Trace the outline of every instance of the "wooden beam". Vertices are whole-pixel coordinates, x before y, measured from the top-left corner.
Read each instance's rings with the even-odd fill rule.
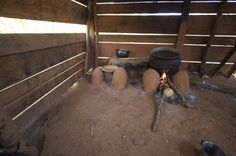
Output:
[[[97,11],[98,10],[97,7],[98,7],[97,4],[97,0],[93,0],[93,9],[94,23],[95,37],[95,67],[99,66],[98,65],[98,55],[99,51],[98,46],[98,34],[99,36],[98,26]]]
[[[187,29],[187,23],[189,11],[190,10],[191,0],[185,0],[183,6],[182,14],[181,18],[181,22],[179,28],[178,37],[176,43],[176,48],[181,50],[183,45],[185,36]]]
[[[94,21],[93,4],[93,0],[89,0],[87,8],[88,8],[87,15],[87,26],[86,43],[86,60],[84,74],[86,74],[89,69],[95,67],[95,58],[96,60],[95,53],[95,32]]]
[[[216,18],[215,17],[214,25],[213,23],[209,39],[206,46],[203,51],[201,62],[199,69],[200,74],[204,74],[204,66],[206,62],[208,53],[212,44],[213,40],[217,27],[218,24],[220,20],[220,18],[222,15],[222,11],[224,6],[227,2],[227,0],[222,0],[219,6]]]
[[[236,69],[236,62],[234,62],[234,63],[230,69],[226,72],[225,76],[228,78],[231,76]]]
[[[215,75],[220,68],[225,65],[225,64],[231,57],[236,51],[236,44],[227,54],[223,59],[218,67],[213,71],[212,75]]]

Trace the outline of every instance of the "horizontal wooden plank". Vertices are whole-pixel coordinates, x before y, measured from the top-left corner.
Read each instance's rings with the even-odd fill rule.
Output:
[[[26,110],[14,120],[17,124],[19,127],[21,132],[25,131],[26,130],[36,121],[46,113],[56,106],[57,106],[60,101],[63,97],[62,94],[66,93],[71,86],[76,82],[78,81],[80,77],[82,77],[84,71],[82,69],[78,71],[71,75],[66,79],[59,85],[52,89],[49,94],[40,100],[36,103],[31,108]]]
[[[188,28],[187,33],[190,34],[209,34],[211,30],[212,25],[215,18],[215,16],[189,16],[188,21]],[[216,34],[219,35],[235,35],[236,33],[236,16],[226,16],[227,15],[219,17],[221,18],[217,26],[216,30]]]
[[[154,47],[159,47],[161,46],[153,45],[142,45],[136,44],[138,45],[128,44],[99,44],[99,52],[100,52],[99,56],[104,57],[110,57],[114,55],[115,55],[115,53],[116,49],[121,48],[127,49],[131,51],[130,56],[131,57],[148,57],[150,54],[151,49],[156,48]],[[180,52],[182,60],[195,61],[199,61],[201,60],[202,52],[204,48],[205,47],[193,46],[183,46],[183,50],[181,51]],[[207,61],[213,61],[211,62],[221,61],[230,49],[229,47],[211,47],[209,52],[209,56],[207,57]],[[236,59],[235,55],[228,61],[232,61],[235,59]],[[174,47],[172,46],[165,46],[168,47]]]
[[[130,17],[124,16],[98,16],[98,28],[99,32],[112,32],[133,33],[159,33],[176,34],[178,31],[179,22],[180,18],[179,16],[129,16]]]
[[[99,41],[104,41],[121,42],[139,42],[156,43],[175,43],[176,41],[176,36],[149,36],[133,35],[99,35],[98,38]]]
[[[202,54],[204,47],[190,46],[183,46],[183,49],[181,53],[182,55],[182,59],[185,60],[196,61],[200,61],[201,59]],[[207,57],[207,61],[213,62],[217,62],[222,60],[223,58],[228,52],[231,48],[227,47],[210,47],[210,49]],[[235,55],[228,60],[231,62],[235,59],[236,59]]]
[[[85,46],[86,46],[84,41],[81,42],[64,46],[45,49],[24,53],[14,55],[10,55],[2,57],[0,57],[0,90],[6,87],[24,79],[54,65],[67,59],[80,53],[81,52],[85,51]]]
[[[0,9],[0,15],[4,17],[20,18],[25,19],[41,20],[48,21],[62,22],[71,23],[76,23],[85,24],[86,22],[86,8],[69,0],[29,0],[31,1],[26,0],[22,1],[14,0],[1,0],[0,3],[1,8]]]
[[[187,44],[206,44],[209,38],[210,37],[203,37],[189,36],[185,36],[185,40],[184,43]],[[213,40],[213,44],[220,45],[234,45],[234,44],[236,40],[236,38],[232,37],[214,37]]]
[[[180,3],[162,3],[158,4],[148,3],[139,3],[135,4],[120,4],[98,5],[98,14],[107,14],[111,13],[115,14],[124,13],[164,13],[180,13],[182,8],[182,4]]]
[[[20,97],[20,98],[16,100],[4,107],[4,109],[6,109],[11,117],[13,118],[23,111],[25,109],[42,97],[52,89],[59,84],[64,80],[77,71],[83,68],[84,66],[84,61],[82,61],[80,62],[75,64],[64,71],[60,73],[54,77],[45,82],[32,90],[31,90],[24,95]]]
[[[85,34],[81,33],[79,34],[1,34],[0,37],[0,41],[1,45],[0,50],[0,56],[26,52],[41,49],[53,47],[63,45],[80,42],[80,41],[84,41],[87,39],[86,38]]]
[[[190,12],[191,13],[217,13],[218,7],[220,3],[218,2],[213,2],[209,3],[203,2],[205,3],[199,2],[198,3],[194,2],[196,3],[191,3]],[[226,3],[224,7],[222,12],[225,13],[235,13],[236,11],[236,3]]]
[[[98,14],[114,14],[127,13],[125,14],[134,13],[181,13],[182,9],[183,3],[173,2],[169,3],[167,2],[165,3],[146,3],[126,4],[128,3],[122,4],[102,4],[98,5]],[[218,2],[210,3],[204,3],[201,2],[197,3],[191,3],[190,12],[191,13],[216,13],[218,8],[219,3]],[[226,3],[225,7],[223,9],[223,13],[235,13],[236,11],[236,3]]]
[[[39,73],[38,74],[17,84],[0,92],[0,97],[1,101],[0,108],[7,105],[7,104],[11,103],[37,87],[42,85],[47,81],[51,79],[62,72],[70,67],[75,64],[84,59],[84,53],[81,53],[81,55],[77,55],[77,56],[67,60],[67,61],[60,64],[59,64],[53,68],[50,68],[43,72]]]
[[[106,57],[110,57],[116,54],[116,49],[122,48],[120,49],[128,49],[130,52],[130,57],[148,57],[150,54],[151,49],[158,47],[173,47],[175,46],[170,46],[148,45],[144,45],[136,44],[138,45],[130,44],[99,44],[98,49],[99,47],[99,56]]]

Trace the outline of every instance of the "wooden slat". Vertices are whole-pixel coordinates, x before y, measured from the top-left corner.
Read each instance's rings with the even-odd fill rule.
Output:
[[[183,7],[181,19],[181,23],[180,23],[178,35],[176,43],[176,48],[178,49],[182,49],[182,48],[184,41],[185,36],[187,29],[187,23],[189,11],[191,2],[190,0],[185,0],[183,5],[184,5]]]
[[[137,45],[131,44],[99,44],[99,56],[110,57],[116,54],[116,49],[122,48],[120,49],[126,49],[130,50],[130,57],[146,57],[150,55],[151,48],[152,49],[157,47],[161,47],[158,45],[145,45],[135,44]],[[173,46],[160,46],[163,47],[175,47]]]
[[[157,3],[159,4],[151,3],[147,3],[127,4],[104,4],[98,5],[98,14],[109,14],[114,13],[112,14],[127,13],[181,13],[183,3],[170,3],[166,2],[168,3]],[[217,11],[218,6],[218,2],[214,2],[216,3],[191,3],[190,12],[191,13],[216,13]],[[236,11],[236,4],[234,3],[227,3],[224,9],[223,10],[224,13],[235,13]]]
[[[212,42],[214,43],[212,44],[219,45],[234,45],[234,40],[235,42],[236,38],[230,37],[214,37]],[[199,37],[185,36],[185,40],[184,43],[187,44],[206,44],[209,38],[210,37]]]
[[[1,34],[0,37],[0,45],[1,43],[0,52],[0,56],[13,54],[22,53],[35,50],[47,48],[64,45],[68,44],[75,43],[82,41],[85,41],[85,34],[80,33],[82,34]]]
[[[199,2],[197,3],[191,3],[190,13],[217,13],[217,9],[218,9],[219,2],[212,2],[208,3],[204,2],[205,3]],[[235,13],[236,11],[236,3],[226,3],[224,8],[223,9],[223,13]]]
[[[205,34],[209,35],[211,31],[211,28],[214,22],[215,18],[215,16],[189,16],[188,23],[188,28],[187,33],[190,34]],[[218,35],[236,35],[236,30],[235,32],[236,24],[236,16],[229,16],[225,15],[221,17],[216,28],[215,33]]]
[[[76,23],[85,24],[86,22],[86,8],[69,0],[29,0],[31,1],[26,0],[22,1],[14,0],[1,0],[0,3],[1,8],[0,9],[0,15],[6,17],[19,18],[28,19],[39,20],[52,21],[61,22]]]
[[[84,62],[79,62],[60,73],[54,77],[45,82],[32,90],[31,90],[24,95],[17,99],[11,103],[4,107],[4,109],[6,109],[11,117],[13,118],[40,98],[68,77],[74,73],[84,67]],[[79,60],[80,59],[76,60],[79,61]],[[80,60],[82,59],[81,57]]]
[[[178,26],[179,18],[181,17],[175,16],[129,16],[131,17],[123,16],[99,16],[98,19],[98,24],[99,32],[114,32],[135,33],[165,33],[176,34],[178,31]]]
[[[26,78],[49,67],[78,54],[83,51],[85,51],[85,42],[83,41],[81,42],[65,46],[51,48],[24,53],[21,54],[11,55],[4,57],[0,57],[0,67],[1,65],[0,74],[0,89],[2,89],[8,86]]]
[[[98,14],[121,13],[171,13],[179,13],[181,12],[182,4],[180,3],[162,3],[158,4],[148,3],[140,3],[135,4],[116,4],[102,5],[98,5]]]
[[[133,35],[99,35],[99,41],[104,41],[121,42],[140,42],[157,43],[175,43],[176,40],[176,36],[149,36]]]
[[[204,68],[205,68],[204,66],[207,59],[208,53],[209,53],[209,49],[212,44],[213,39],[217,29],[219,21],[220,21],[220,17],[222,16],[222,10],[224,6],[227,1],[226,0],[222,0],[219,6],[218,10],[217,15],[214,19],[214,23],[212,24],[210,34],[209,39],[206,46],[203,51],[202,56],[201,63],[199,68],[199,72],[202,74],[204,74]]]
[[[21,97],[22,96],[23,96],[28,92],[29,92],[35,88],[43,84],[47,81],[51,79],[62,72],[83,59],[84,59],[84,55],[80,55],[82,56],[79,56],[67,61],[67,62],[60,64],[53,68],[49,69],[46,71],[38,74],[33,77],[30,78],[25,80],[20,83],[5,90],[1,92],[0,93],[0,100],[1,98],[0,108],[7,105],[8,104]]]
[[[26,130],[36,121],[51,109],[56,106],[63,97],[64,96],[60,95],[68,91],[68,87],[69,89],[71,87],[73,83],[77,82],[79,78],[83,75],[83,69],[81,69],[67,78],[68,79],[65,79],[64,83],[60,84],[61,85],[57,87],[45,97],[39,101],[33,106],[29,109],[24,112],[24,113],[14,120],[17,124],[19,127],[21,132],[25,131]]]
[[[174,46],[170,46],[150,45],[142,45],[136,44],[138,45],[128,44],[107,44],[103,43],[105,44],[99,44],[99,49],[100,53],[99,56],[104,57],[110,57],[114,55],[115,55],[116,49],[123,48],[123,49],[127,49],[131,51],[130,56],[131,57],[148,57],[150,54],[151,49],[158,47],[172,47]],[[183,46],[183,48],[180,52],[182,60],[196,61],[200,61],[201,60],[202,52],[204,48],[205,47],[189,46]],[[207,61],[215,62],[216,61],[221,61],[221,60],[227,53],[231,48],[229,47],[223,47],[225,48],[219,47],[211,47]],[[232,62],[236,57],[236,55],[235,55],[228,61]]]

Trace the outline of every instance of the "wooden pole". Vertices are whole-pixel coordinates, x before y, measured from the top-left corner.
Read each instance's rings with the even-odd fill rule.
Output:
[[[93,0],[89,0],[88,3],[87,8],[87,26],[86,43],[86,58],[84,74],[86,74],[89,69],[95,67],[95,46],[94,25],[93,8]]]
[[[191,0],[184,0],[184,2],[182,12],[181,21],[180,23],[178,35],[176,43],[176,48],[180,50],[181,50],[183,45],[185,36],[187,29],[187,22],[190,8],[191,2]]]
[[[209,51],[210,48],[213,42],[214,37],[216,30],[218,24],[220,20],[221,15],[222,17],[222,12],[223,8],[227,1],[228,0],[222,0],[219,6],[218,10],[217,15],[211,29],[213,31],[211,31],[209,39],[206,46],[203,51],[201,62],[199,69],[200,74],[203,75],[205,72],[205,65]]]
[[[98,49],[99,51],[98,44],[98,36],[99,34],[98,29],[97,14],[97,3],[96,5],[97,1],[98,0],[93,0],[93,8],[94,22],[95,37],[95,67],[99,66],[98,65],[98,52],[99,54]]]
[[[212,75],[215,75],[220,68],[225,65],[225,64],[231,57],[236,51],[236,44],[226,55],[223,59],[218,67],[213,71]]]

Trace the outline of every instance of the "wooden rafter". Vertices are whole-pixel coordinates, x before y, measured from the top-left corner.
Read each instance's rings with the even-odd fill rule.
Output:
[[[211,32],[209,38],[209,39],[206,46],[203,51],[201,62],[199,69],[200,74],[204,74],[205,70],[204,72],[204,67],[206,62],[209,51],[210,48],[213,42],[214,37],[217,27],[218,24],[220,20],[221,15],[222,17],[222,12],[223,8],[227,1],[228,0],[222,0],[219,6],[218,10],[217,15],[212,26]]]
[[[191,2],[191,0],[185,0],[183,6],[181,20],[179,28],[178,37],[176,43],[176,48],[178,49],[182,49],[183,43],[184,43],[184,39],[187,29],[187,21],[189,13]]]
[[[225,76],[229,78],[236,69],[236,62],[234,62],[234,63],[231,67],[226,73]]]
[[[219,69],[223,66],[225,65],[225,64],[231,57],[236,51],[236,44],[226,55],[223,59],[218,67],[213,71],[212,75],[216,74]]]

